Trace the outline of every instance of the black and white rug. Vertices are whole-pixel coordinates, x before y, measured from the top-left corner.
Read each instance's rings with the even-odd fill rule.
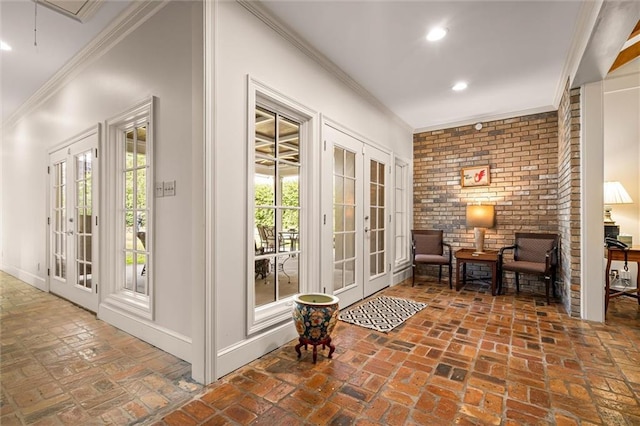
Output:
[[[427,306],[427,304],[405,299],[382,296],[380,296],[361,304],[347,309],[341,312],[339,316],[340,320],[353,324],[383,332],[388,332]]]

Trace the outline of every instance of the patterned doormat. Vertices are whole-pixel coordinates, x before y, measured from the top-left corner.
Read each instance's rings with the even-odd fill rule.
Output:
[[[419,311],[425,308],[427,304],[405,299],[381,296],[361,304],[347,309],[341,312],[339,316],[340,320],[353,324],[383,332],[388,332],[399,325]]]

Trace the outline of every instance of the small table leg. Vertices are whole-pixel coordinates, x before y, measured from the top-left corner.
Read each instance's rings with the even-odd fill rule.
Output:
[[[300,359],[301,355],[300,347],[305,346],[305,351],[307,348],[307,344],[311,344],[313,347],[312,355],[313,359],[313,363],[315,364],[317,359],[317,346],[322,344],[322,350],[327,346],[329,347],[329,351],[328,358],[332,358],[332,355],[335,350],[335,346],[331,342],[331,337],[328,336],[323,339],[317,340],[313,340],[307,339],[303,337],[299,337],[299,343],[295,347],[297,355]]]

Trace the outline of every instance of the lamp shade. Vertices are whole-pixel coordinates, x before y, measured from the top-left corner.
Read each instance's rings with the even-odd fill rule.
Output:
[[[620,182],[615,181],[613,182],[604,182],[604,204],[608,205],[617,204],[626,204],[633,203],[633,201],[625,189]]]
[[[494,205],[467,205],[466,212],[466,225],[469,227],[490,228],[494,226]]]

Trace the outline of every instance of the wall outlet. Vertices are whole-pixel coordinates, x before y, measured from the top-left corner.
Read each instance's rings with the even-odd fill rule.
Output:
[[[163,183],[164,191],[164,196],[174,196],[175,194],[175,185],[176,181],[174,180],[172,181],[166,181]]]
[[[155,197],[163,197],[164,195],[164,191],[163,182],[156,182],[155,185]]]

